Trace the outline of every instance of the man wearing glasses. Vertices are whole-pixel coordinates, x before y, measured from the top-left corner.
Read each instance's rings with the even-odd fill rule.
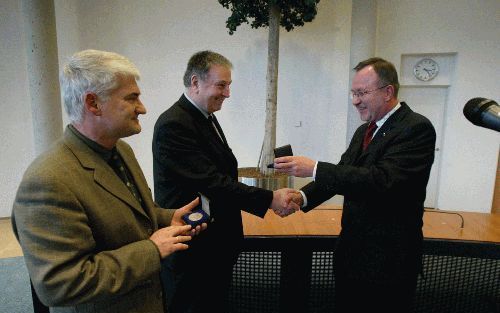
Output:
[[[398,76],[393,64],[380,58],[371,58],[359,63],[355,68],[351,92],[353,105],[357,108],[361,119],[366,122],[357,129],[348,147],[338,164],[320,162],[301,156],[284,157],[275,159],[274,167],[279,172],[301,177],[313,177],[314,181],[302,188],[301,195],[294,200],[307,212],[336,194],[344,195],[341,229],[334,254],[335,294],[336,312],[412,312],[418,274],[422,272],[422,229],[423,205],[426,194],[426,187],[434,157],[436,134],[431,122],[423,116],[412,111],[407,104],[398,100]]]

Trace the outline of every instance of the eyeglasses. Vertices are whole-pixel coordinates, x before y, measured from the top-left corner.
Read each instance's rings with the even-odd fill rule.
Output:
[[[350,96],[352,100],[355,97],[359,99],[363,97],[368,94],[386,87],[390,85],[388,84],[386,85],[385,85],[375,89],[366,91],[350,91]]]

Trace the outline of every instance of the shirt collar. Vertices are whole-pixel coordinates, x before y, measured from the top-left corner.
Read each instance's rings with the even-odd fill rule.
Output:
[[[377,128],[377,130],[381,128],[382,126],[392,114],[398,110],[401,106],[401,105],[398,101],[397,105],[382,118],[376,122]]]
[[[109,150],[100,145],[96,142],[90,139],[78,131],[73,125],[69,124],[68,129],[84,143],[100,156],[107,162],[111,159],[114,150],[116,150],[116,146],[111,150]]]
[[[184,95],[194,107],[198,109],[207,119],[210,114],[208,112],[198,105],[188,96],[186,92],[184,92]]]

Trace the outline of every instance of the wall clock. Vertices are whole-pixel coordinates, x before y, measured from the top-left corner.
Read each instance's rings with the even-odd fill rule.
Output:
[[[424,58],[420,60],[414,65],[413,70],[414,76],[418,79],[422,81],[429,81],[436,77],[437,76],[439,72],[439,68],[438,63],[434,60],[430,58]]]

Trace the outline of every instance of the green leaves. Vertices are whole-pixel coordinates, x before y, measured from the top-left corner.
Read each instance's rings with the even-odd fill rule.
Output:
[[[317,13],[317,4],[321,0],[218,0],[221,5],[232,12],[231,16],[227,19],[226,23],[230,36],[236,31],[237,27],[244,23],[250,24],[251,28],[267,27],[269,18],[269,5],[277,5],[280,9],[280,25],[288,31],[290,31],[297,27],[303,26],[305,22],[311,22],[315,17]]]

